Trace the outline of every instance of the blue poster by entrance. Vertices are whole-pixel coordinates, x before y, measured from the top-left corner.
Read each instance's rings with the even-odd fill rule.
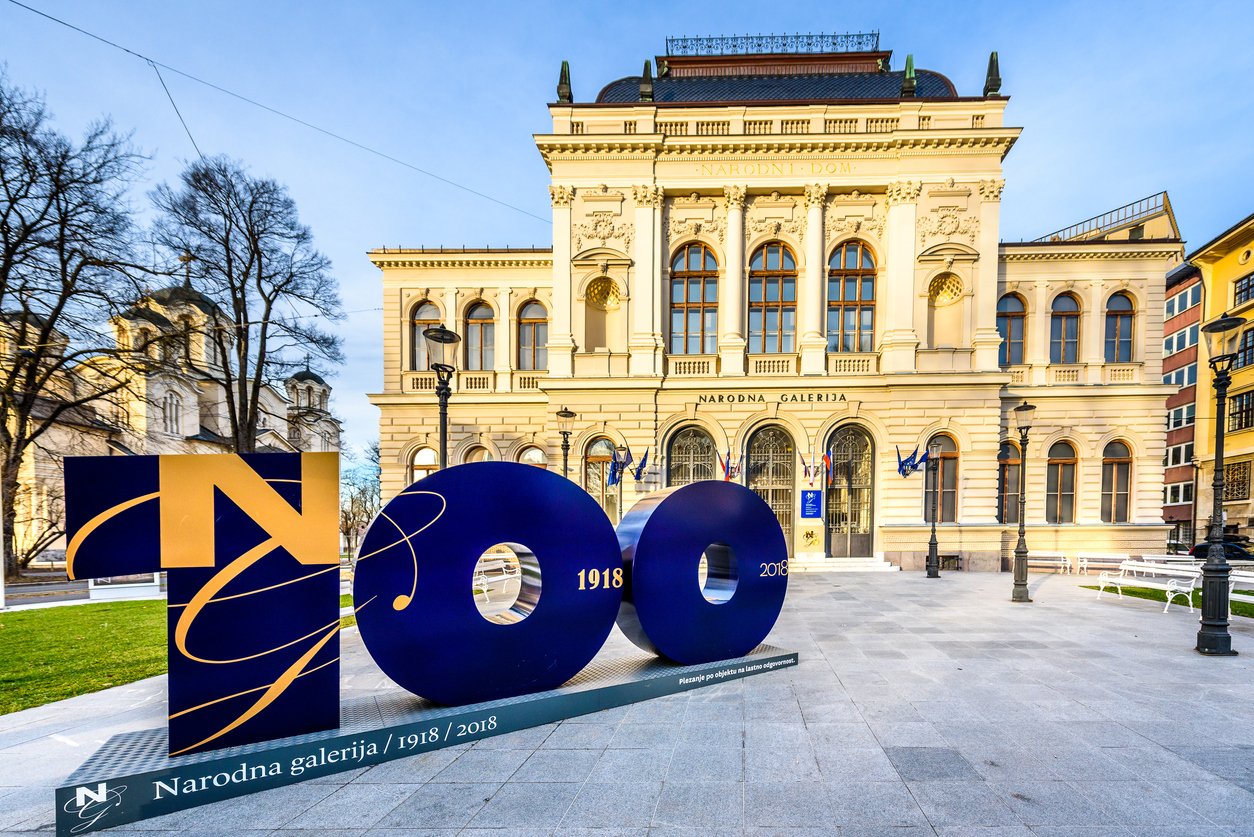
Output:
[[[804,519],[819,519],[822,517],[821,510],[821,491],[815,490],[803,490],[801,493],[801,517]]]

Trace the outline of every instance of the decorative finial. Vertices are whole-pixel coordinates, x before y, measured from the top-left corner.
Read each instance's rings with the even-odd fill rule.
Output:
[[[557,99],[558,103],[573,103],[570,80],[569,62],[564,60],[561,65],[559,80],[557,87]]]
[[[986,97],[999,94],[1001,83],[998,55],[997,51],[990,52],[983,94]]]
[[[188,251],[184,251],[178,258],[185,268],[184,287],[188,289],[192,287],[190,279],[190,263],[194,260],[194,256]]]
[[[916,80],[913,57],[913,54],[908,54],[906,60],[905,69],[901,89],[901,98],[914,97],[916,94]]]
[[[639,101],[644,102],[652,102],[654,99],[654,94],[651,62],[646,59],[644,65],[639,91]]]

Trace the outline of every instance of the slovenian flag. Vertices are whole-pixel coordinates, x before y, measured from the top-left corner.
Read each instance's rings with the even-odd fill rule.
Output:
[[[823,456],[823,462],[826,473],[827,483],[830,485],[833,479],[831,450],[829,448]]]

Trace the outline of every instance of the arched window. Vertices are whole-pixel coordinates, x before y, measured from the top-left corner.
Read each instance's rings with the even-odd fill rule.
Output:
[[[1001,444],[998,454],[998,522],[1005,524],[1017,524],[1019,520],[1020,480],[1020,470],[1021,462],[1019,448],[1012,442],[1006,441]]]
[[[474,462],[493,461],[494,458],[492,454],[486,447],[480,446],[475,446],[468,449],[463,458],[464,462],[469,463]]]
[[[1024,364],[1025,334],[1025,320],[1026,306],[1022,298],[1016,294],[1006,294],[999,299],[997,307],[997,328],[1002,340],[999,350],[999,365],[1004,366]]]
[[[468,311],[465,320],[466,370],[491,370],[494,365],[494,326],[492,309],[485,303],[475,303]]]
[[[717,462],[718,457],[713,440],[705,430],[697,427],[691,427],[681,430],[672,437],[667,450],[667,486],[676,487],[699,481],[720,478]]]
[[[1110,363],[1126,363],[1132,361],[1133,322],[1134,306],[1130,297],[1124,293],[1116,293],[1109,300],[1107,304],[1105,328],[1105,362]]]
[[[438,469],[438,458],[437,453],[434,449],[426,447],[420,447],[412,454],[410,462],[410,483],[415,482],[432,473]]]
[[[181,433],[181,424],[182,400],[178,394],[170,392],[165,395],[163,402],[163,424],[165,432],[177,435]]]
[[[422,301],[415,306],[411,315],[410,346],[411,369],[415,371],[424,371],[430,368],[426,341],[422,334],[425,329],[439,325],[441,321],[439,309],[430,301]]]
[[[1078,362],[1078,354],[1080,307],[1078,300],[1070,294],[1063,294],[1054,299],[1051,312],[1050,363],[1058,363],[1073,364]]]
[[[797,270],[795,259],[788,247],[780,242],[770,242],[755,250],[750,260],[749,281],[749,339],[748,350],[751,354],[774,353],[790,353],[795,351],[796,301]]]
[[[610,468],[615,455],[615,446],[609,439],[601,438],[590,443],[586,450],[584,464],[584,486],[615,524],[618,520],[618,497],[615,487],[609,484]]]
[[[533,300],[524,305],[519,312],[518,329],[518,369],[528,371],[547,369],[547,312],[542,304]]]
[[[929,449],[933,441],[940,443],[940,454],[935,482],[940,488],[938,503],[939,518],[937,522],[950,523],[956,521],[958,473],[958,448],[953,438],[946,434],[938,434],[929,441]],[[932,522],[932,498],[933,484],[930,477],[924,491],[924,520],[928,523]]]
[[[712,252],[705,244],[693,243],[687,245],[676,254],[671,265],[671,301],[670,354],[713,354],[717,352],[717,300],[718,264]]]
[[[1059,441],[1050,446],[1048,453],[1047,477],[1046,518],[1047,523],[1074,523],[1075,497],[1076,456],[1075,450],[1069,442]]]
[[[527,464],[542,468],[547,468],[547,455],[544,450],[538,447],[533,446],[525,448],[519,455],[518,461],[523,464]]]
[[[1128,445],[1120,441],[1112,441],[1106,445],[1103,451],[1102,494],[1101,520],[1108,523],[1127,523],[1129,519],[1130,476],[1132,460]]]
[[[852,241],[843,245],[834,252],[829,262],[827,297],[827,352],[873,352],[876,267],[874,257],[868,246],[860,241]]]

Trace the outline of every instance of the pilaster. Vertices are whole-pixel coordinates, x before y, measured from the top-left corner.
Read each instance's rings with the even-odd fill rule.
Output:
[[[721,376],[740,376],[745,374],[746,367],[745,354],[746,342],[744,331],[745,278],[744,261],[744,218],[746,187],[741,185],[724,186],[724,193],[728,199],[726,267],[720,279],[719,292],[719,350]]]
[[[1095,280],[1088,283],[1085,289],[1077,288],[1077,294],[1081,300],[1081,333],[1080,360],[1085,364],[1084,383],[1101,385],[1104,360],[1104,332],[1103,285],[1101,281]]]
[[[877,297],[888,303],[878,307],[877,316],[882,312],[881,371],[885,373],[914,371],[916,362],[915,355],[919,342],[913,318],[915,291],[915,239],[917,203],[921,190],[921,182],[909,180],[889,183],[887,201],[887,254],[884,287],[882,291],[877,290]],[[891,304],[891,300],[904,300],[899,304]]]
[[[998,290],[1000,198],[1005,181],[1001,179],[986,179],[979,182],[980,207],[977,246],[980,260],[974,265],[975,281],[975,297],[973,333],[973,368],[978,371],[997,371],[1000,340],[996,325],[996,308]]]
[[[658,251],[661,245],[659,220],[664,199],[664,192],[662,188],[650,184],[632,187],[635,206],[635,226],[633,278],[630,294],[629,370],[632,376],[659,376],[662,370],[662,341],[657,301],[660,289],[661,279]]]
[[[826,339],[823,326],[824,302],[823,284],[824,274],[823,248],[825,238],[824,234],[823,209],[828,188],[826,184],[813,184],[805,186],[805,198],[807,206],[807,220],[805,242],[805,264],[798,301],[800,333],[801,375],[822,375],[826,373]]]
[[[512,311],[510,288],[497,289],[496,306],[498,317],[496,332],[498,336],[494,348],[494,369],[496,380],[495,388],[497,392],[507,392],[511,390],[511,372],[517,337],[516,333],[517,321]]]
[[[574,195],[574,187],[562,185],[551,185],[550,190],[553,218],[553,269],[552,304],[547,355],[550,378],[572,377],[574,344],[572,328],[573,315],[572,306],[571,242],[571,205]]]

